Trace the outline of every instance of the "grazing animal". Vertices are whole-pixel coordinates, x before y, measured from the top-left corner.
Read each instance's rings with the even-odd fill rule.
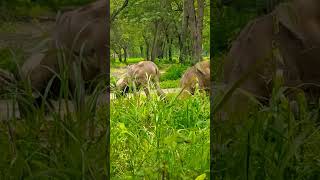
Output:
[[[203,61],[199,62],[195,65],[187,69],[185,73],[183,75],[180,81],[180,86],[182,89],[183,92],[184,90],[189,92],[192,94],[194,94],[197,83],[199,84],[199,88],[200,90],[209,91],[210,85],[210,61]]]
[[[150,93],[148,87],[148,83],[153,83],[155,86],[158,95],[164,97],[164,92],[161,90],[159,82],[160,78],[160,73],[158,68],[156,64],[151,61],[142,61],[138,63],[131,65],[127,67],[127,71],[122,78],[119,79],[116,84],[117,89],[123,93],[124,94],[128,93],[130,89],[134,88],[134,85],[138,91],[141,88],[143,88],[147,97],[149,97]]]
[[[76,64],[81,68],[82,75],[82,79],[86,81],[90,81],[102,75],[106,75],[107,67],[107,44],[109,40],[107,36],[109,21],[106,15],[107,8],[107,4],[105,0],[99,0],[92,3],[71,11],[66,12],[57,17],[56,24],[54,29],[46,51],[33,54],[22,66],[24,78],[30,79],[32,87],[38,91],[43,92],[46,87],[48,82],[53,76],[55,72],[59,73],[62,69],[61,62],[59,63],[58,53],[62,48],[65,55],[65,63],[69,68],[69,77],[73,86],[77,75],[73,65]]]
[[[238,88],[255,96],[262,102],[266,102],[270,98],[276,73],[281,75],[283,79],[283,86],[296,87],[301,86],[310,101],[315,97],[319,98],[320,88],[314,84],[320,84],[320,73],[319,69],[320,65],[320,0],[295,0],[291,2],[281,4],[271,13],[251,21],[247,25],[241,32],[238,37],[233,43],[228,55],[225,60],[224,67],[224,82],[229,88],[238,83]],[[229,100],[228,104],[232,106],[232,112],[245,112],[249,98],[241,93],[234,93]]]

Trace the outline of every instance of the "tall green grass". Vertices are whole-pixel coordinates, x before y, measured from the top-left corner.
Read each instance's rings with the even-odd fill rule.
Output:
[[[42,100],[42,106],[35,106],[30,82],[22,77],[7,87],[5,92],[2,92],[0,98],[9,98],[19,105],[20,110],[23,114],[21,119],[14,118],[0,122],[0,179],[105,179],[107,174],[106,165],[106,120],[107,116],[105,108],[97,108],[98,95],[105,91],[105,84],[102,82],[95,86],[93,93],[88,93],[84,87],[84,81],[80,78],[81,72],[79,66],[73,66],[75,69],[75,86],[72,90],[69,85],[69,80],[72,75],[66,65],[66,56],[59,56],[60,65],[60,71],[56,71],[54,77],[48,82],[46,90],[41,94]],[[61,85],[57,99],[59,106],[57,111],[48,106],[49,100],[48,94],[49,90],[52,85],[53,79],[58,79],[61,83]],[[64,115],[61,115],[60,111],[64,111]],[[19,66],[17,66],[17,72],[19,72]]]
[[[210,159],[209,146],[209,118],[210,114],[209,101],[209,97],[201,94],[184,99],[175,99],[175,94],[168,94],[167,101],[159,100],[161,99],[153,95],[150,100],[143,96],[138,96],[130,98],[121,98],[111,101],[111,171],[112,179],[194,179],[203,174],[209,175],[209,163]]]
[[[0,48],[0,68],[3,69],[10,71],[14,73],[15,72],[17,68],[16,67],[17,64],[21,64],[22,58],[23,60],[24,55],[23,51],[20,49],[13,49],[15,50],[8,48]],[[12,60],[15,59],[15,61]]]
[[[175,80],[180,79],[185,71],[189,66],[188,65],[178,64],[172,64],[174,65],[169,66],[165,73],[161,76],[160,80],[162,81],[165,80]]]
[[[320,140],[319,117],[320,103],[313,107],[308,104],[304,94],[300,92],[297,96],[296,100],[297,104],[297,108],[292,108],[291,101],[285,95],[286,88],[282,87],[281,79],[276,79],[274,89],[269,104],[263,106],[253,103],[248,112],[237,116],[230,114],[225,121],[219,121],[219,116],[215,113],[215,118],[213,135],[214,147],[214,173],[216,179],[285,179],[319,179],[320,165],[320,149],[319,151]],[[220,95],[217,95],[214,102],[217,103]]]
[[[179,87],[180,85],[180,79],[176,79],[178,80],[165,80],[160,82],[160,86],[162,89],[175,88]]]

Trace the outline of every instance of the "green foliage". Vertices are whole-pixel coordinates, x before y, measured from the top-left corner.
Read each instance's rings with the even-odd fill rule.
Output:
[[[156,34],[158,38],[158,53],[156,58],[164,59],[168,59],[170,46],[171,50],[172,56],[179,56],[180,50],[179,38],[181,38],[182,10],[183,1],[174,1],[176,0],[162,1],[136,0],[138,1],[129,1],[129,5],[122,12],[115,21],[111,29],[111,49],[118,54],[120,53],[120,48],[127,48],[129,56],[135,57],[138,56],[147,58],[147,47],[149,50],[149,60],[153,47]],[[210,37],[209,24],[210,20],[209,18],[210,12],[209,5],[209,1],[206,1],[207,6],[205,6],[203,37],[203,55],[209,55],[210,42],[209,41]],[[111,13],[121,7],[123,1],[119,1],[111,0]],[[141,53],[141,47],[144,48]]]
[[[0,23],[0,33],[10,33],[15,32],[17,31],[16,24],[15,24],[11,22],[2,22],[4,23]]]
[[[221,122],[215,121],[214,137],[213,141],[215,142],[214,149],[216,155],[214,160],[216,165],[215,170],[217,179],[313,179],[319,179],[320,166],[319,165],[319,148],[320,142],[319,115],[319,104],[315,107],[308,106],[305,98],[303,94],[298,94],[297,102],[298,110],[294,110],[289,100],[284,95],[284,88],[279,85],[280,80],[276,85],[269,105],[264,106],[260,108],[256,105],[252,106],[248,114],[234,116],[231,114],[226,121]],[[218,114],[214,118],[219,119]]]
[[[39,5],[34,5],[36,6],[32,6],[29,11],[29,16],[32,17],[37,17],[45,14],[50,11],[48,7],[42,7]]]
[[[161,77],[161,81],[166,80],[175,80],[180,79],[185,71],[189,66],[181,64],[175,64],[171,65]]]
[[[210,158],[209,143],[209,120],[210,114],[209,101],[209,97],[204,95],[198,94],[196,96],[181,100],[173,98],[177,95],[172,95],[168,94],[168,102],[161,101],[155,96],[148,100],[144,97],[122,98],[111,101],[111,168],[112,178],[117,179],[139,179],[143,178],[152,179],[193,179],[205,173],[209,176],[209,162]]]
[[[171,88],[175,88],[179,87],[180,81],[180,79],[176,79],[178,80],[169,80],[161,81],[160,83],[160,87],[163,89]]]
[[[18,64],[22,61],[23,57],[23,54],[21,49],[16,49],[14,52],[13,50],[8,48],[3,48],[5,49],[0,49],[0,68],[3,69],[7,70],[11,72],[15,72],[16,70],[16,66],[18,62]]]
[[[8,49],[1,49],[0,52],[0,67],[1,69],[12,70],[15,66],[15,64],[11,61],[11,57],[12,55],[10,50]]]
[[[29,16],[33,17],[41,15],[46,15],[48,12],[53,11],[57,11],[62,8],[66,6],[79,6],[87,4],[94,1],[95,0],[45,0],[47,1],[39,0],[33,0],[35,1],[27,0],[2,0],[0,4],[0,8],[1,10],[0,14],[1,20],[13,20],[13,19],[25,16]]]
[[[35,100],[32,94],[30,81],[21,81],[13,82],[5,87],[5,93],[0,94],[0,98],[7,97],[13,100],[13,102],[19,104],[19,109],[22,117],[19,119],[13,118],[7,121],[0,120],[0,151],[1,155],[0,160],[0,179],[106,179],[106,148],[105,144],[106,132],[106,110],[104,107],[96,109],[97,96],[104,91],[104,86],[103,81],[98,84],[90,95],[85,97],[88,92],[82,90],[84,83],[81,79],[76,79],[75,84],[76,86],[71,97],[71,90],[68,85],[69,75],[65,69],[60,70],[55,78],[59,78],[61,83],[60,92],[57,98],[58,109],[62,111],[54,111],[48,104],[47,93],[43,93],[42,105],[36,105]],[[50,88],[53,78],[47,83],[47,88]],[[74,72],[78,75],[81,73],[78,67]]]
[[[230,44],[237,36],[240,32],[241,29],[246,25],[248,21],[256,16],[256,12],[249,9],[245,9],[241,11],[234,8],[235,7],[224,6],[220,8],[214,7],[217,14],[217,16],[213,19],[216,20],[212,23],[217,27],[213,29],[213,33],[212,36],[214,36],[214,41],[212,45],[216,52],[224,52],[228,50],[230,46]]]
[[[127,62],[124,62],[124,58],[121,63],[118,58],[116,60],[112,60],[111,63],[112,68],[115,68],[124,67],[131,64],[135,64],[143,60],[143,58],[138,58],[140,57],[136,58],[131,57],[127,59]]]
[[[117,80],[116,77],[112,76],[110,78],[110,84],[111,86],[115,86]]]

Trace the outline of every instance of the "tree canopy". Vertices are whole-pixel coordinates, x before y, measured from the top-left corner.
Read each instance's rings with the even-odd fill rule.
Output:
[[[129,0],[127,6],[119,13],[117,18],[112,22],[111,33],[111,44],[112,52],[116,54],[122,61],[122,56],[139,57],[143,57],[150,60],[161,59],[165,59],[171,61],[175,58],[179,57],[183,48],[187,48],[188,52],[192,52],[191,49],[192,45],[190,40],[192,34],[189,36],[184,37],[185,29],[192,30],[190,24],[190,20],[187,22],[189,26],[184,27],[184,15],[186,15],[186,11],[184,8],[188,3],[193,5],[192,11],[188,11],[187,17],[189,15],[192,20],[190,12],[196,12],[193,17],[201,17],[195,22],[204,23],[199,28],[201,30],[195,29],[198,38],[201,34],[201,55],[208,55],[209,51],[209,19],[210,15],[209,0],[188,1],[178,0],[166,0],[162,1],[152,0],[141,0],[131,1]],[[120,9],[126,1],[119,1],[111,0],[111,13],[113,13]],[[199,2],[203,4],[203,8],[199,6]],[[188,60],[188,58],[180,59],[182,61]],[[200,14],[201,12],[201,8],[204,13]],[[187,55],[192,56],[192,54]]]

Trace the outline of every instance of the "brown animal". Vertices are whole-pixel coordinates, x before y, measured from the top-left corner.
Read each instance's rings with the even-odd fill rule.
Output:
[[[241,79],[244,81],[237,87],[248,92],[262,100],[270,98],[274,78],[276,73],[282,74],[285,86],[294,87],[304,84],[320,84],[320,73],[319,69],[320,65],[320,0],[294,0],[293,2],[281,4],[271,13],[249,22],[247,26],[242,31],[232,46],[230,51],[225,61],[224,72],[224,81],[229,87],[232,86]],[[247,99],[238,92],[229,101],[236,111],[246,106]],[[318,86],[305,86],[305,92],[319,92]]]
[[[54,38],[57,41],[58,45],[70,50],[73,55],[77,56],[92,57],[92,58],[87,60],[86,65],[87,66],[84,70],[84,80],[90,80],[94,78],[100,74],[105,74],[107,69],[107,47],[108,37],[106,33],[108,32],[108,20],[106,15],[107,7],[107,2],[104,0],[99,0],[90,4],[80,8],[63,14],[57,18],[56,27],[55,31]]]
[[[52,41],[49,42],[48,50],[45,52],[35,54],[26,61],[22,68],[23,70],[23,75],[30,78],[32,86],[37,90],[41,91],[46,87],[49,80],[54,75],[52,71],[59,73],[60,69],[59,68],[58,57],[57,53],[62,49],[64,50],[66,64],[69,65],[70,71],[69,77],[73,80],[74,76],[73,65],[75,63],[79,65],[81,60],[82,78],[86,81],[92,80],[101,75],[106,74],[107,68],[107,46],[108,38],[107,34],[108,30],[108,21],[106,14],[107,8],[107,4],[105,0],[99,0],[90,4],[72,11],[67,12],[58,17],[56,23],[52,36]]]
[[[154,84],[157,91],[157,94],[164,97],[164,92],[161,90],[159,82],[160,77],[160,73],[158,68],[156,64],[151,61],[142,61],[138,63],[133,65],[128,66],[127,71],[122,78],[119,79],[116,84],[117,89],[123,93],[124,94],[128,92],[130,88],[134,88],[134,85],[138,91],[141,88],[143,88],[148,98],[150,95],[150,93],[148,88],[148,84],[152,83]]]
[[[210,85],[210,61],[202,61],[191,67],[186,70],[180,81],[180,88],[181,86],[182,90],[185,90],[191,93],[192,94],[194,94],[197,82],[199,85],[199,89],[207,91],[209,91]]]

